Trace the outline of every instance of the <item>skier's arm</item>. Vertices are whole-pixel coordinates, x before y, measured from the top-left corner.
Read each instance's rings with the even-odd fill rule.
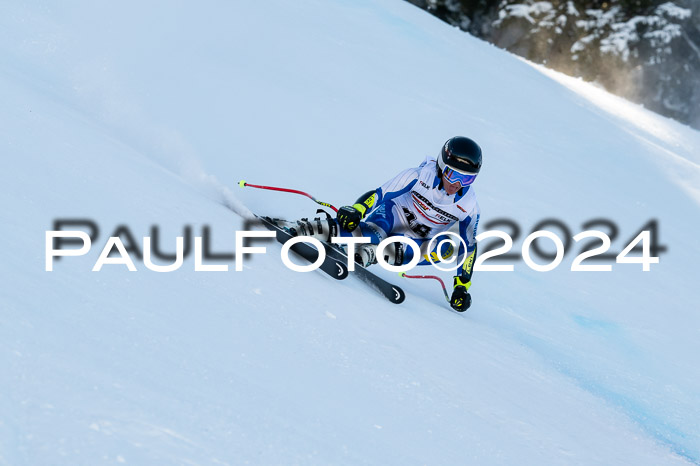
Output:
[[[345,206],[340,208],[337,215],[338,222],[343,229],[352,231],[358,226],[360,222],[372,208],[380,203],[397,197],[411,190],[417,181],[420,167],[405,170],[375,190],[369,191],[358,198],[356,202],[351,206]]]
[[[476,211],[470,216],[460,221],[459,226],[460,236],[464,241],[466,245],[466,251],[463,244],[460,244],[459,257],[466,253],[466,259],[459,273],[463,281],[468,282],[471,280],[474,262],[476,255],[476,249],[477,245],[476,240],[477,229],[480,216],[478,205]]]
[[[459,226],[460,230],[460,236],[465,240],[466,246],[466,251],[463,245],[460,245],[460,254],[467,254],[466,259],[460,271],[454,278],[453,292],[450,302],[451,306],[456,310],[462,312],[469,308],[471,304],[471,297],[468,292],[471,284],[472,273],[477,251],[476,234],[480,215],[478,205],[474,213],[460,222]]]

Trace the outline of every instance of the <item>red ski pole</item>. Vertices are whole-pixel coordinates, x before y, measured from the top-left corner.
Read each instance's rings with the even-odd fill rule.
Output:
[[[431,275],[408,275],[404,272],[400,272],[400,276],[404,278],[415,279],[433,279],[438,281],[442,287],[443,292],[446,299],[449,304],[450,298],[448,294],[447,290],[443,281],[440,277]]]
[[[245,187],[249,187],[268,190],[285,192],[303,195],[309,198],[318,204],[325,206],[330,208],[336,212],[338,212],[337,208],[331,204],[324,202],[318,200],[311,195],[303,191],[285,188],[258,185],[250,184],[242,180],[238,183],[241,188]]]

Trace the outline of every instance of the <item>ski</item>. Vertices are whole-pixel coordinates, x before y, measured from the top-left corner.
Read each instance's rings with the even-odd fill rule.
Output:
[[[402,288],[387,281],[371,272],[356,262],[354,274],[358,279],[377,291],[392,303],[399,304],[405,300],[405,293]],[[345,279],[349,273],[347,265],[350,259],[338,246],[321,241],[326,251],[326,258],[319,268],[332,277],[339,280]],[[276,239],[282,244],[293,237],[290,233],[279,227],[273,218],[255,215],[267,229],[276,232]],[[315,262],[318,257],[318,251],[307,243],[301,242],[294,245],[290,249],[311,263]]]
[[[402,288],[387,281],[370,271],[366,268],[359,264],[355,263],[354,275],[363,282],[376,290],[391,302],[397,304],[402,303],[405,299],[405,293]],[[336,259],[343,262],[344,264],[348,264],[348,257],[336,244],[329,244],[327,250],[327,254]]]
[[[327,244],[321,241],[326,251],[326,258],[319,268],[328,275],[338,280],[343,280],[348,276],[347,259],[340,259],[336,256],[332,254],[331,247]],[[304,242],[300,242],[292,246],[290,249],[312,264],[318,259],[319,252],[312,246]],[[275,232],[277,241],[282,244],[294,237],[286,231],[275,224],[273,219],[266,217],[255,215],[263,224],[268,229]]]

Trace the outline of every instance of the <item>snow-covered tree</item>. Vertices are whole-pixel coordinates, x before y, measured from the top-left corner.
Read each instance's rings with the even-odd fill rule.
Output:
[[[700,0],[663,1],[659,0],[623,0],[615,1],[585,0],[503,0],[499,2],[456,0],[409,0],[453,25],[527,58],[572,75],[600,83],[612,92],[644,104],[654,110],[700,128]]]

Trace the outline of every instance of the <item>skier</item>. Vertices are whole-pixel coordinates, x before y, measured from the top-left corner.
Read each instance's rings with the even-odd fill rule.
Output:
[[[476,254],[476,233],[479,221],[480,211],[472,185],[480,170],[482,162],[482,152],[478,144],[469,138],[458,136],[450,139],[444,144],[437,159],[428,157],[417,167],[405,170],[378,188],[364,194],[352,205],[341,207],[338,211],[336,221],[315,219],[315,226],[305,218],[286,229],[294,235],[311,235],[328,242],[331,236],[363,236],[369,238],[372,243],[356,245],[355,261],[366,267],[376,262],[376,248],[381,241],[390,236],[405,236],[415,241],[421,248],[421,260],[417,265],[428,265],[450,259],[454,253],[454,248],[448,243],[443,243],[440,252],[436,249],[441,241],[433,241],[432,250],[427,250],[431,239],[458,223],[460,237],[465,241],[460,246],[457,257],[459,261],[466,254],[466,259],[454,279],[450,304],[453,309],[462,312],[471,306],[471,297],[468,291],[471,285],[472,271]],[[385,249],[385,260],[392,265],[408,264],[413,258],[413,249],[398,241]]]

